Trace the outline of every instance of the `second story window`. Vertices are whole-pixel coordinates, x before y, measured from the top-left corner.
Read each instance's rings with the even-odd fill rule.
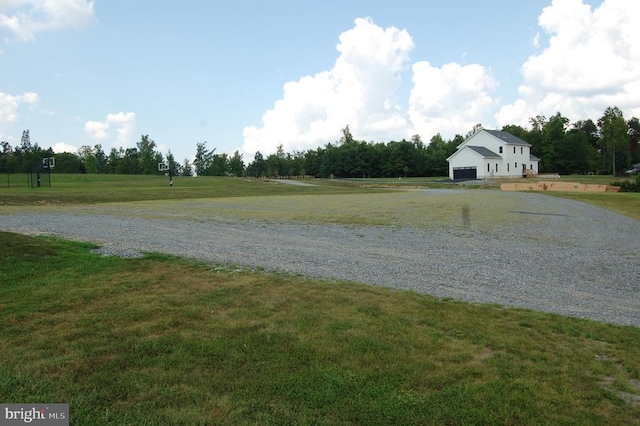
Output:
[[[502,154],[503,152],[503,148],[501,145],[499,148],[499,153]]]

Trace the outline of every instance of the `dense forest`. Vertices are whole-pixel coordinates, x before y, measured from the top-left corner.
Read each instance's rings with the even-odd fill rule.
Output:
[[[347,125],[343,130],[341,139],[316,149],[286,153],[281,144],[276,152],[265,157],[258,151],[253,160],[246,165],[238,150],[231,155],[216,152],[215,148],[209,149],[206,142],[198,142],[193,163],[188,159],[178,163],[170,152],[165,155],[157,151],[157,144],[147,135],[142,135],[135,148],[112,149],[107,155],[100,145],[81,147],[77,153],[55,153],[51,148],[43,149],[36,143],[32,144],[28,130],[24,130],[19,147],[13,147],[5,141],[0,142],[0,173],[18,173],[33,172],[42,168],[43,158],[54,158],[56,173],[158,174],[158,163],[166,163],[173,176],[242,176],[261,177],[302,176],[355,178],[370,177],[448,176],[448,164],[446,160],[464,140],[482,128],[479,123],[464,136],[456,135],[453,139],[445,140],[438,133],[425,144],[419,135],[414,135],[409,141],[371,142],[355,140]],[[538,116],[530,118],[530,129],[510,124],[502,129],[532,144],[531,152],[540,158],[540,171],[564,174],[585,174],[589,172],[604,174],[619,174],[632,165],[640,162],[640,123],[638,118],[626,119],[616,106],[605,109],[603,116],[596,120],[581,120],[573,123],[559,113],[551,117]]]

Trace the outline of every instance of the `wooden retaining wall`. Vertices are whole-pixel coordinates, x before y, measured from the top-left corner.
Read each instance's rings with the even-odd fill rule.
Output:
[[[591,184],[584,184],[575,182],[539,181],[541,182],[503,183],[500,185],[500,189],[504,191],[554,191],[577,192],[619,192],[619,187],[605,185]]]

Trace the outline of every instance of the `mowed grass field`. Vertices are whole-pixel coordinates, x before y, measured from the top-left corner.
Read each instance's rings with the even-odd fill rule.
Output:
[[[10,175],[10,183],[5,182],[6,175],[0,175],[0,206],[25,205],[64,205],[159,200],[178,200],[202,198],[215,198],[301,194],[319,194],[326,193],[333,194],[358,191],[358,187],[342,181],[308,180],[300,182],[313,183],[314,187],[285,185],[263,180],[235,178],[197,177],[173,177],[173,187],[169,188],[169,180],[167,176],[117,175],[85,175],[57,174],[53,173],[51,179],[51,186],[49,186],[48,175],[42,175],[42,186],[38,188],[28,188],[28,175]]]
[[[72,424],[147,424],[152,425],[251,424],[640,424],[640,329],[491,305],[476,305],[345,282],[331,282],[250,271],[227,265],[210,265],[152,253],[139,260],[93,255],[89,244],[0,232],[0,355],[0,400],[4,402],[69,402]],[[249,199],[262,196],[261,208],[246,218],[279,221],[330,221],[330,213],[340,210],[344,196],[356,200],[342,222],[384,225],[399,219],[398,204],[411,211],[411,201],[400,193],[360,187],[352,183],[317,181],[315,188],[229,178],[176,179],[171,189],[165,179],[87,176],[88,182],[60,176],[50,189],[0,188],[0,214],[22,210],[63,209],[138,215],[158,204],[185,208],[185,213],[168,213],[183,221],[196,212],[206,218],[249,210]],[[459,197],[443,195],[442,204],[459,203]],[[398,227],[416,222],[409,215]],[[487,200],[480,188],[474,198]],[[312,208],[303,207],[313,198]]]

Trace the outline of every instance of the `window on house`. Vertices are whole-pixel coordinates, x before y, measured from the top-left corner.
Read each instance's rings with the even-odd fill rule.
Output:
[[[488,162],[487,167],[487,172],[490,172],[490,165]]]
[[[503,148],[501,145],[499,148],[499,153],[502,154],[503,152]]]
[[[516,152],[516,148],[514,145],[513,149],[514,155]]]
[[[515,162],[514,166],[517,170],[518,165],[518,164],[519,163]]]
[[[496,173],[498,173],[498,164],[497,162],[495,167]]]
[[[521,154],[523,154],[523,147],[521,147]]]
[[[509,163],[507,163],[507,172],[509,172]]]

